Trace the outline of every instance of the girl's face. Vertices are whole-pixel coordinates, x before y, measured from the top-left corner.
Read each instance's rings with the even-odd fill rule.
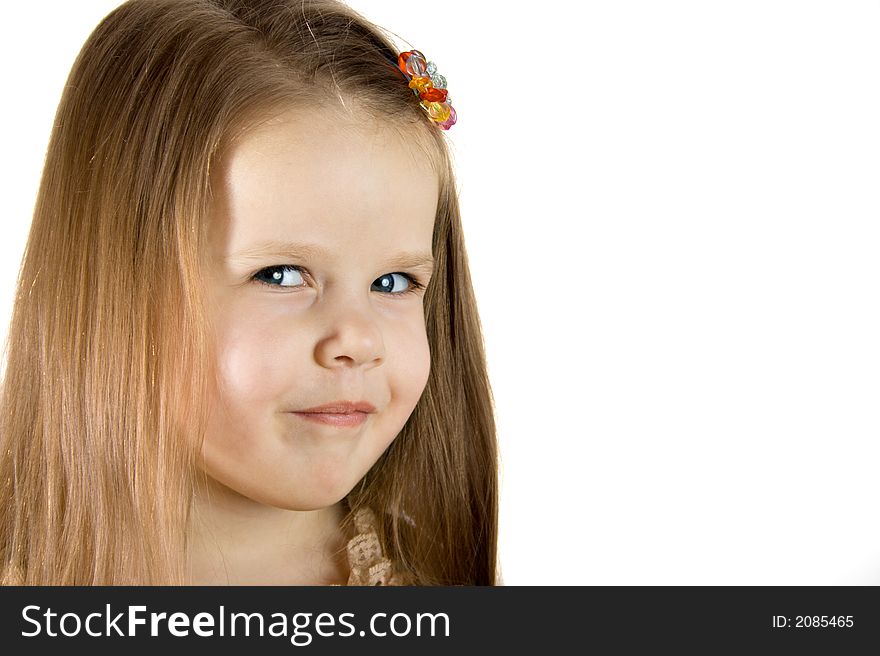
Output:
[[[205,471],[215,480],[256,502],[293,510],[314,510],[337,503],[358,483],[402,429],[425,388],[431,362],[423,314],[423,290],[431,277],[433,224],[438,200],[438,179],[428,163],[390,131],[372,124],[346,124],[327,112],[285,114],[249,133],[224,153],[217,174],[210,237],[210,296],[215,328],[218,378],[203,449]]]

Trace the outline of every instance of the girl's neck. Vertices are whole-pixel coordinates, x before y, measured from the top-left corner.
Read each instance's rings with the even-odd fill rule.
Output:
[[[345,547],[348,537],[342,530],[340,524],[346,512],[342,502],[326,508],[310,511],[291,511],[258,503],[209,478],[208,486],[203,486],[195,493],[188,537],[189,548],[188,561],[189,582],[193,585],[317,585],[346,584],[349,572]]]

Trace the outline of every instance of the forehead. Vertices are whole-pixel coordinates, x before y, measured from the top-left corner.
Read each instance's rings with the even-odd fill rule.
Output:
[[[211,222],[212,244],[226,255],[272,241],[284,242],[299,241],[317,244],[331,250],[344,247],[377,248],[384,243],[398,247],[429,248],[439,193],[438,177],[424,153],[394,130],[371,121],[360,124],[341,120],[337,114],[314,110],[285,113],[263,123],[241,136],[223,152],[215,179],[215,210]]]

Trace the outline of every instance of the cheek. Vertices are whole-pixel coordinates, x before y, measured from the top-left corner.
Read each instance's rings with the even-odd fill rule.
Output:
[[[282,342],[264,323],[244,316],[227,320],[223,332],[219,334],[215,354],[220,395],[226,405],[233,406],[267,400],[276,397],[285,375],[292,365],[295,354],[290,352],[291,344]]]
[[[400,347],[394,355],[394,359],[388,363],[394,368],[394,392],[402,407],[406,409],[407,417],[413,410],[424,390],[430,372],[431,360],[430,350],[424,326],[424,322],[422,318],[406,336],[398,341]]]

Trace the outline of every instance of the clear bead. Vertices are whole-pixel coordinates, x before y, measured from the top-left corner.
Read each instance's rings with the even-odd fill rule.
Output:
[[[443,89],[447,88],[447,81],[444,76],[439,74],[434,74],[436,75],[431,75],[431,81],[434,87],[439,89]]]
[[[407,72],[412,76],[425,76],[425,60],[423,55],[418,51],[414,50],[407,60],[406,63]]]
[[[426,70],[429,76],[434,76],[437,71],[437,67],[435,63],[433,61],[429,61],[426,65]]]

